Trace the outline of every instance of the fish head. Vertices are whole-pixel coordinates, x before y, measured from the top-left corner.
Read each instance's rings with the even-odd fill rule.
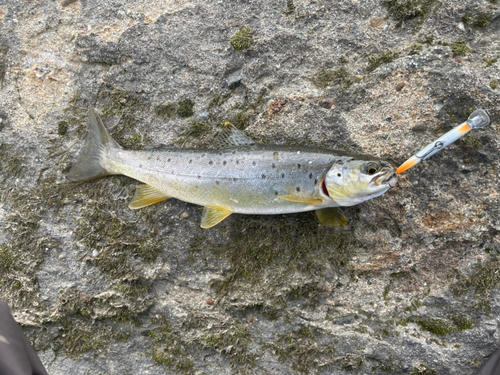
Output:
[[[326,174],[321,186],[322,194],[327,198],[331,199],[341,206],[352,206],[384,194],[387,190],[395,185],[398,179],[396,169],[388,162],[376,160],[359,160],[354,158],[347,160],[341,160],[333,164]]]

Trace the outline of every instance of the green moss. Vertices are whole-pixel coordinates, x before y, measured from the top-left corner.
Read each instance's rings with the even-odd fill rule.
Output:
[[[57,130],[58,135],[65,135],[67,133],[68,125],[67,121],[60,121],[58,124],[58,132]]]
[[[428,318],[417,322],[418,326],[419,324],[423,330],[427,331],[439,336],[443,336],[454,331],[454,328],[451,322],[445,319],[439,318]]]
[[[470,364],[472,368],[477,367],[479,367],[481,365],[481,361],[482,361],[479,357],[475,357],[471,362]]]
[[[110,132],[111,136],[121,145],[129,149],[143,149],[145,144],[151,142],[144,137],[145,131],[138,129],[140,123],[139,119],[145,111],[149,111],[149,104],[143,100],[139,94],[114,87],[109,87],[101,91],[99,95],[99,104],[103,105],[102,111],[104,118],[113,117],[119,117],[119,122]]]
[[[351,353],[349,353],[337,360],[337,361],[341,367],[341,368],[345,369],[349,371],[355,371],[359,369],[363,364],[365,360],[363,356]]]
[[[435,369],[431,368],[427,365],[425,363],[421,362],[421,363],[414,367],[413,371],[412,371],[411,375],[438,375],[437,371]]]
[[[398,26],[402,26],[406,20],[417,19],[416,26],[420,26],[424,19],[430,14],[435,11],[439,3],[435,0],[383,0],[382,4],[386,6],[390,15],[396,20],[398,21]]]
[[[303,327],[299,329],[297,333],[298,335],[299,336],[305,338],[310,337],[310,338],[314,337],[314,333],[312,331],[309,327]]]
[[[188,350],[187,349],[187,343],[183,341],[181,333],[168,322],[164,316],[160,316],[152,319],[152,324],[158,326],[153,330],[147,332],[147,337],[151,340],[152,348],[151,359],[174,370],[185,372],[193,367],[193,362]]]
[[[115,333],[114,340],[117,342],[125,342],[129,340],[130,338],[130,333],[126,332],[120,332],[122,331]]]
[[[183,118],[191,117],[194,113],[194,102],[189,99],[185,99],[178,102],[177,113],[177,115]]]
[[[98,97],[105,105],[102,110],[104,117],[116,116],[120,117],[125,115],[129,115],[144,108],[146,104],[142,98],[136,93],[114,87],[107,87],[100,92]]]
[[[95,250],[99,253],[93,260],[97,267],[112,278],[117,279],[132,273],[128,260],[128,256],[139,256],[149,263],[154,262],[162,248],[156,239],[158,232],[156,223],[150,222],[151,228],[148,234],[138,236],[138,231],[135,220],[126,218],[122,211],[127,208],[122,204],[117,208],[111,198],[103,198],[110,194],[105,191],[110,189],[110,180],[99,180],[92,183],[92,188],[89,192],[90,203],[81,209],[81,216],[77,222],[77,226],[74,232],[76,239],[80,241],[89,249]],[[147,223],[151,218],[146,215],[142,217]],[[119,181],[125,177],[116,177],[114,181]]]
[[[47,215],[51,204],[56,198],[52,195],[58,190],[45,186],[36,186],[31,189],[22,189],[10,183],[11,177],[4,175],[4,180],[0,185],[2,204],[5,204],[6,212],[5,225],[3,229],[4,235],[4,241],[0,246],[0,288],[2,292],[2,297],[10,302],[13,306],[29,307],[36,311],[32,306],[39,306],[38,297],[38,291],[39,287],[37,282],[36,273],[44,259],[46,249],[56,249],[60,246],[58,241],[49,236],[41,236],[38,232],[42,215]],[[17,173],[16,169],[9,169],[13,173]],[[18,158],[11,154],[13,160]]]
[[[248,27],[243,27],[235,34],[231,37],[230,42],[231,45],[235,50],[240,51],[250,49],[253,44],[254,40],[253,35],[253,30]]]
[[[212,130],[212,126],[204,122],[199,122],[194,120],[190,122],[191,128],[187,130],[187,134],[183,134],[186,136],[195,137],[200,137],[205,135]]]
[[[419,44],[414,43],[411,47],[408,53],[408,55],[419,55],[423,48],[423,46]]]
[[[385,361],[379,364],[372,366],[371,373],[376,373],[377,370],[383,373],[392,374],[402,373],[401,369],[403,366],[396,363],[393,356],[391,354]]]
[[[420,325],[423,330],[427,331],[439,336],[444,336],[452,332],[456,332],[456,328],[449,320],[441,318],[434,318],[431,317],[418,321],[417,324]]]
[[[384,289],[383,296],[384,300],[389,300],[388,295],[390,291],[391,287],[391,284],[387,285]]]
[[[498,58],[493,58],[491,59],[487,59],[487,65],[484,67],[486,68],[490,67],[498,61]]]
[[[473,14],[471,13],[467,13],[462,16],[461,20],[464,24],[469,26],[473,25],[474,26],[483,28],[487,27],[490,23],[491,22],[491,18],[488,14],[484,13]]]
[[[177,105],[170,103],[166,103],[168,104],[159,105],[155,106],[154,111],[155,115],[161,118],[163,121],[170,120],[174,119],[176,115],[177,109]]]
[[[490,308],[489,297],[493,288],[500,283],[500,274],[498,270],[500,267],[500,258],[496,255],[490,257],[482,264],[475,265],[474,271],[468,278],[459,273],[455,273],[456,282],[449,287],[456,297],[462,297],[472,293],[476,299],[474,306],[478,309],[482,310],[489,314],[490,312]]]
[[[286,0],[286,5],[285,14],[289,14],[293,13],[296,9],[296,7],[293,0]]]
[[[214,107],[217,107],[223,104],[227,98],[227,96],[224,96],[219,93],[216,93],[210,101],[207,109],[209,109],[209,110]]]
[[[355,331],[360,333],[365,334],[369,332],[368,328],[366,326],[362,326],[362,325],[354,329]]]
[[[0,45],[0,89],[3,89],[4,81],[5,83],[5,77],[7,70],[7,65],[6,56],[9,50],[10,49],[8,45],[3,42]]]
[[[64,353],[69,356],[77,358],[86,353],[91,351],[95,351],[99,349],[104,349],[109,346],[111,338],[111,329],[100,324],[90,324],[87,322],[80,322],[77,325],[75,321],[71,321],[71,324],[64,325],[64,332],[60,337]],[[99,355],[95,352],[95,356]]]
[[[499,82],[495,79],[490,82],[490,87],[494,90],[496,90],[499,86]]]
[[[136,133],[128,135],[127,135],[122,138],[120,144],[124,147],[128,149],[138,149],[143,148],[144,144],[144,138],[142,134],[140,133]]]
[[[314,305],[323,292],[316,281],[299,284],[290,282],[295,273],[307,275],[314,280],[329,270],[345,270],[353,254],[353,247],[357,243],[349,233],[319,226],[314,215],[302,214],[289,217],[277,216],[241,216],[227,227],[222,229],[227,237],[227,242],[215,244],[206,241],[202,253],[192,254],[195,260],[208,255],[227,259],[229,268],[223,279],[214,280],[210,285],[221,296],[235,292],[240,293],[250,288],[254,294],[257,290],[265,294],[268,307],[277,304],[281,306],[289,300],[301,299],[307,304]],[[296,284],[283,291],[283,285]],[[282,298],[285,292],[288,298]]]
[[[341,55],[338,60],[338,63],[341,64],[345,64],[349,63],[349,60],[347,56],[345,55]]]
[[[407,271],[401,271],[399,272],[391,273],[390,276],[391,279],[394,279],[404,277],[408,275],[410,273]]]
[[[369,73],[374,71],[375,70],[381,65],[385,63],[389,63],[391,62],[399,56],[399,53],[395,51],[390,50],[378,56],[370,56],[368,59],[368,66],[364,69]]]
[[[453,313],[450,317],[451,321],[452,320],[456,327],[456,331],[462,331],[466,330],[471,329],[474,327],[474,320],[469,315],[460,313]]]
[[[486,28],[490,23],[491,22],[491,18],[488,14],[484,13],[480,13],[476,15],[473,20],[472,23],[474,26],[482,28]]]
[[[347,90],[354,82],[353,76],[343,67],[336,70],[321,69],[312,77],[312,81],[316,86],[324,89],[325,88],[331,85],[335,85],[337,84],[341,86],[343,90]]]
[[[469,25],[472,23],[473,15],[471,13],[467,13],[462,16],[461,20],[464,25]]]
[[[308,335],[304,336],[299,334],[300,330],[278,335],[278,339],[275,341],[262,346],[278,357],[278,360],[283,363],[290,363],[290,368],[300,373],[307,374],[312,373],[312,368],[318,368],[320,364],[324,365],[328,363],[332,364],[336,362],[333,356],[335,352],[335,348],[331,345],[320,346],[314,336]]]
[[[474,138],[473,138],[469,135],[467,135],[467,136],[463,138],[462,142],[460,145],[461,148],[466,149],[478,149],[482,147],[482,143],[478,140]]]
[[[1,248],[0,246],[0,271],[5,271],[10,269],[14,261],[14,257],[10,251],[6,246],[2,246]]]
[[[3,181],[10,179],[19,178],[23,176],[25,167],[24,164],[25,156],[21,155],[15,151],[14,145],[5,143],[0,143],[0,178],[3,178]]]
[[[463,38],[459,38],[451,44],[451,48],[453,53],[453,56],[457,56],[464,55],[469,52],[470,52],[470,49]]]
[[[248,327],[240,325],[233,326],[226,330],[207,333],[204,338],[204,344],[205,348],[221,351],[223,350],[229,357],[229,363],[234,367],[251,364],[255,363],[255,356],[248,351],[248,345],[252,342],[252,338],[248,331]]]

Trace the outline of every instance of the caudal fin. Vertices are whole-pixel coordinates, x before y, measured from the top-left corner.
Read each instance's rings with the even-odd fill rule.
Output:
[[[107,170],[102,166],[102,159],[103,153],[106,149],[121,148],[111,137],[103,125],[102,121],[96,111],[92,107],[89,111],[87,132],[84,145],[75,164],[73,165],[68,174],[68,179],[72,181],[77,181],[88,180],[107,175],[115,174]]]

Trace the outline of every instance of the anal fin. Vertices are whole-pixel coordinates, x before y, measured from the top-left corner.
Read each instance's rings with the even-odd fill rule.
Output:
[[[310,205],[316,205],[321,204],[324,200],[322,199],[310,197],[304,197],[292,195],[286,195],[284,196],[279,196],[279,198],[294,202],[307,204]]]
[[[205,229],[210,228],[216,225],[229,216],[232,212],[230,209],[218,206],[205,206],[202,216],[201,227]]]
[[[170,197],[161,192],[146,184],[141,185],[137,185],[135,193],[133,198],[129,205],[129,209],[137,209],[165,200],[169,199]]]
[[[326,208],[320,209],[315,211],[317,217],[321,223],[323,225],[327,227],[342,227],[348,224],[348,220],[337,208],[333,207],[328,207],[330,208]]]

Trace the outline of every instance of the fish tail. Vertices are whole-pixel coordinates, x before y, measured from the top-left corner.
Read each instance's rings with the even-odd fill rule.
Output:
[[[68,179],[72,181],[79,181],[88,180],[116,173],[106,168],[104,161],[106,153],[111,149],[122,149],[112,138],[104,127],[102,121],[96,111],[92,107],[89,111],[87,133],[85,137],[85,142],[75,164],[73,165],[68,174]]]

